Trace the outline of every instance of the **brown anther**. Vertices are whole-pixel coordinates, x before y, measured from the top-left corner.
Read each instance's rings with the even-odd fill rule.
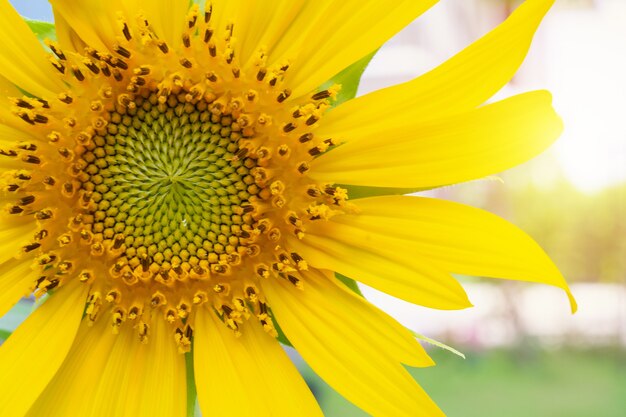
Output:
[[[116,44],[113,49],[114,49],[114,51],[120,55],[125,58],[130,58],[131,56],[131,52],[125,48],[120,45]]]
[[[81,82],[85,80],[85,76],[84,75],[77,66],[72,66],[72,72],[76,79]]]
[[[44,124],[48,122],[49,121],[48,117],[40,114],[36,114],[33,120],[36,123]]]
[[[213,33],[213,30],[207,28],[205,31],[203,40],[204,40],[205,43],[208,43],[212,37]]]
[[[63,190],[66,197],[69,196],[73,196],[74,194],[75,189],[73,184],[71,182],[67,182],[63,184]]]
[[[34,155],[26,155],[22,157],[22,161],[27,163],[34,164],[39,164],[41,163],[41,159],[38,157]]]
[[[93,278],[93,274],[90,271],[84,270],[78,275],[79,282],[85,283],[89,282]]]
[[[25,253],[28,253],[36,249],[37,249],[42,246],[41,245],[40,243],[35,242],[24,246],[22,248]]]
[[[29,196],[27,196],[20,199],[17,204],[20,206],[26,206],[32,204],[35,200],[35,196],[31,195]]]
[[[158,48],[160,49],[162,53],[166,54],[169,52],[169,48],[167,44],[163,41],[159,41],[157,44]]]
[[[124,22],[122,32],[127,41],[131,40],[132,38],[128,25]]]
[[[314,136],[312,133],[306,133],[299,138],[299,142],[302,143],[306,143],[312,140]]]
[[[61,74],[65,74],[65,66],[62,64],[53,60],[50,61],[54,68],[58,70]]]
[[[15,105],[18,107],[28,109],[34,109],[34,106],[28,102],[22,99],[18,99],[15,101]]]
[[[298,165],[297,170],[299,173],[303,174],[310,170],[310,167],[308,163],[307,162],[303,162]]]
[[[120,291],[116,289],[112,289],[106,294],[105,299],[107,302],[112,303],[119,303],[121,300],[121,295],[122,295]]]
[[[232,73],[234,77],[235,79],[236,77],[236,79],[240,77],[240,69],[238,68],[234,68],[232,69]]]
[[[71,262],[67,261],[61,261],[57,266],[57,267],[59,271],[64,273],[69,271],[72,269],[73,265]]]
[[[283,131],[286,133],[288,133],[296,129],[296,128],[295,124],[291,123],[289,123],[283,126]]]
[[[308,153],[312,156],[316,156],[322,153],[323,152],[319,147],[316,147],[309,149]]]
[[[120,82],[123,80],[123,76],[121,72],[119,70],[115,69],[112,72],[113,76],[116,81]]]
[[[190,69],[188,68],[192,68],[192,62],[188,59],[184,57],[180,59],[180,64],[184,67]]]
[[[332,95],[331,94],[329,90],[323,90],[313,95],[312,98],[314,100],[320,100],[328,98]]]
[[[100,69],[98,65],[96,65],[93,61],[87,60],[83,62],[86,67],[94,74],[96,75],[100,73]]]
[[[62,102],[66,104],[70,104],[73,102],[73,98],[67,94],[65,93],[61,93],[60,95],[59,93],[58,99]]]
[[[53,262],[57,259],[56,255],[52,254],[42,254],[36,258],[36,261],[39,265],[44,266],[42,265],[47,265]]]
[[[316,123],[319,119],[319,118],[313,115],[311,115],[305,122],[307,126],[310,126]]]
[[[35,214],[35,218],[38,220],[45,220],[49,219],[53,217],[53,215],[52,211],[48,209],[45,209],[40,211]]]
[[[112,248],[116,250],[117,249],[121,248],[125,241],[125,239],[124,235],[116,235],[114,240],[113,243]]]
[[[183,42],[183,45],[187,48],[189,48],[191,46],[191,42],[189,34],[185,33],[182,38]]]
[[[292,93],[291,90],[287,89],[285,89],[278,95],[277,100],[280,103],[284,102],[291,94]]]
[[[259,277],[264,278],[269,278],[270,274],[269,269],[266,265],[261,264],[256,267],[256,272]]]
[[[300,287],[301,285],[300,279],[292,275],[287,275],[287,279],[288,279],[290,283],[297,287]]]
[[[209,42],[209,53],[211,57],[216,57],[217,53],[216,45],[215,44],[211,42],[210,44]]]
[[[216,82],[218,79],[217,75],[212,71],[207,73],[206,72],[205,78],[206,76],[206,79],[212,82]]]

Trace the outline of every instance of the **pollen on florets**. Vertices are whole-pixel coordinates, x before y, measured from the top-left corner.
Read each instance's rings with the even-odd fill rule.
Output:
[[[96,321],[107,311],[113,332],[130,322],[143,342],[149,340],[151,320],[160,316],[175,327],[174,337],[181,351],[188,351],[193,335],[194,317],[198,308],[207,308],[217,313],[225,325],[238,333],[241,322],[256,317],[267,331],[274,334],[270,310],[258,282],[265,279],[284,279],[300,289],[307,286],[299,272],[308,269],[307,261],[289,248],[287,237],[305,238],[308,222],[325,220],[346,209],[347,192],[333,185],[316,183],[306,176],[311,160],[336,145],[332,138],[319,137],[314,130],[336,96],[339,85],[301,97],[292,97],[292,89],[284,83],[290,62],[268,64],[266,55],[261,48],[249,66],[241,67],[237,57],[236,26],[214,27],[209,10],[203,17],[197,6],[189,14],[186,29],[177,45],[167,44],[152,31],[149,21],[141,17],[133,21],[119,20],[120,35],[109,51],[87,47],[83,54],[63,50],[55,41],[46,43],[53,53],[50,60],[69,89],[56,97],[14,99],[14,115],[30,126],[34,140],[0,150],[0,155],[16,168],[1,175],[0,183],[10,202],[4,209],[16,222],[35,223],[35,235],[20,248],[21,256],[32,254],[41,273],[32,290],[39,296],[75,279],[91,287],[85,312],[87,320]]]

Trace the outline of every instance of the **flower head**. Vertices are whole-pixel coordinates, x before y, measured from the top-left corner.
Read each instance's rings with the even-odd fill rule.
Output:
[[[11,416],[123,415],[184,416],[188,384],[195,384],[205,416],[321,415],[312,396],[276,340],[278,324],[312,367],[344,396],[373,415],[413,416],[442,414],[409,376],[403,365],[428,366],[433,363],[407,330],[335,280],[335,271],[406,300],[434,308],[455,309],[471,305],[451,272],[541,282],[568,289],[557,269],[533,241],[511,225],[482,211],[434,199],[387,195],[400,188],[433,188],[499,172],[537,154],[560,134],[561,125],[545,92],[530,93],[478,107],[510,78],[525,55],[535,29],[553,1],[529,0],[503,25],[447,63],[412,82],[365,96],[333,108],[341,85],[318,88],[351,63],[365,56],[435,2],[431,0],[359,3],[351,1],[211,1],[203,8],[180,2],[53,0],[59,41],[46,41],[46,53],[5,0],[0,2],[0,31],[7,44],[0,53],[0,132],[1,197],[3,201],[0,312],[5,313],[25,292],[50,297],[0,349],[1,401]],[[380,196],[355,200],[355,185]],[[195,381],[187,377],[186,352],[192,352]]]

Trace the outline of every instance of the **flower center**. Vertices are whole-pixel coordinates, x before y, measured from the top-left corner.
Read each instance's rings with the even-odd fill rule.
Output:
[[[86,192],[83,196],[94,202],[86,212],[83,223],[91,225],[91,233],[101,234],[105,242],[110,241],[125,248],[120,260],[134,268],[140,265],[154,272],[182,266],[186,269],[198,266],[201,260],[211,266],[246,253],[247,249],[242,233],[253,228],[254,220],[246,211],[250,205],[250,197],[257,196],[260,190],[251,173],[256,167],[256,162],[250,157],[239,158],[241,129],[233,120],[233,115],[209,111],[207,102],[203,100],[193,103],[181,101],[174,95],[160,100],[154,91],[146,98],[136,96],[133,108],[123,114],[111,111],[106,134],[95,136],[82,157],[88,164],[84,170],[82,187]]]
[[[346,191],[329,184],[320,184],[308,177],[309,162],[334,144],[331,138],[319,137],[314,131],[338,89],[334,88],[295,98],[284,84],[289,63],[267,64],[263,49],[244,67],[237,61],[234,25],[214,26],[209,8],[201,19],[198,7],[193,7],[179,45],[168,45],[158,37],[143,17],[132,23],[120,19],[120,35],[107,52],[85,47],[85,54],[63,50],[54,42],[47,43],[57,58],[50,58],[69,90],[54,97],[16,97],[13,112],[29,130],[32,141],[23,141],[0,152],[9,169],[0,179],[11,201],[6,210],[16,224],[36,233],[22,246],[20,256],[34,256],[39,275],[32,288],[37,297],[77,280],[90,287],[84,315],[92,322],[108,314],[114,332],[129,321],[143,342],[147,340],[153,320],[165,317],[182,352],[190,348],[195,315],[201,307],[217,314],[227,327],[237,332],[242,321],[255,317],[270,334],[276,334],[259,280],[281,278],[302,289],[302,272],[308,268],[307,261],[290,248],[289,239],[304,239],[308,222],[323,220],[348,209]]]

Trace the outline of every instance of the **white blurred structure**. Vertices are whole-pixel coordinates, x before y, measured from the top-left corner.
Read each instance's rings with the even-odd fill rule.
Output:
[[[579,312],[572,316],[566,296],[558,289],[540,285],[502,283],[498,285],[486,283],[464,284],[470,299],[476,307],[459,311],[437,311],[413,305],[367,287],[361,286],[365,297],[397,319],[408,328],[418,333],[461,348],[484,348],[519,345],[530,341],[549,348],[564,345],[584,347],[611,345],[626,345],[626,287],[619,285],[591,284],[572,285],[572,290],[579,304]]]

